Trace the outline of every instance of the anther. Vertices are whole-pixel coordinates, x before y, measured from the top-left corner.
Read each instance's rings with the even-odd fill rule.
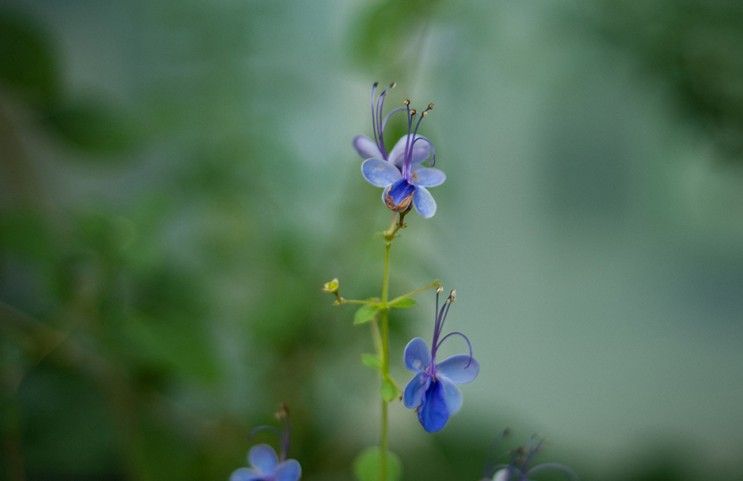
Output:
[[[390,89],[395,88],[397,84],[394,81],[390,83],[389,86]]]
[[[410,111],[410,115],[413,116],[415,116],[417,113],[416,109],[411,109]]]
[[[411,102],[410,103],[410,99],[407,99],[407,98],[403,100],[403,104],[407,106],[409,106]]]
[[[443,292],[444,288],[442,286],[438,286],[436,289],[436,293],[439,294]]]
[[[379,84],[380,83],[375,81],[373,84],[374,89],[375,88],[378,87]]]
[[[456,289],[452,289],[450,292],[450,293],[447,300],[451,303],[455,302],[456,298]]]

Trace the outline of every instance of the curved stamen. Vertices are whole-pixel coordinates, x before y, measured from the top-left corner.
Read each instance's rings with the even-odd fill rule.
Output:
[[[404,107],[397,107],[388,113],[384,118],[382,124],[381,130],[383,133],[385,129],[388,122],[393,115],[405,109]]]
[[[532,435],[527,443],[526,448],[527,451],[524,462],[524,465],[527,465],[531,460],[541,449],[544,443],[544,440],[535,435]]]
[[[440,345],[439,338],[452,301],[452,295],[449,296],[440,308],[438,308],[438,300],[439,292],[437,289],[437,311],[435,314],[434,332],[431,347],[431,357],[434,361],[438,345]]]
[[[459,336],[464,339],[467,344],[469,353],[468,352],[469,359],[467,365],[463,368],[467,368],[471,365],[473,358],[474,360],[472,346],[470,341],[467,336],[462,333],[458,331],[454,331],[449,333],[441,339],[436,347],[437,350],[447,339],[453,336]]]
[[[415,137],[413,141],[410,149],[411,151],[411,157],[412,159],[412,155],[413,147],[416,142],[421,140],[428,143],[432,150],[432,154],[433,161],[431,165],[431,166],[435,166],[436,160],[436,154],[434,145],[427,139],[421,136],[417,136],[419,137]]]
[[[411,135],[412,121],[416,111],[414,109],[410,109],[410,101],[406,100],[406,105],[408,122],[406,139],[405,148],[403,155],[402,175],[407,178],[408,174],[407,169],[407,165],[406,160],[408,156],[408,152],[411,139]]]
[[[371,93],[371,98],[370,102],[371,110],[372,122],[374,139],[377,146],[379,142],[378,140],[376,119],[375,112],[375,103],[376,98],[375,96],[378,85],[378,82],[374,82],[372,86]]]
[[[395,87],[397,83],[393,82],[386,86],[382,91],[377,98],[376,115],[376,127],[378,131],[377,142],[378,147],[381,152],[386,159],[387,153],[385,147],[383,137],[383,120],[382,116],[383,112],[384,101],[388,91]]]
[[[280,460],[284,461],[287,457],[290,445],[291,427],[289,417],[289,411],[288,406],[282,402],[279,408],[275,415],[276,419],[282,422],[283,426],[283,429],[281,433],[281,445]]]
[[[406,140],[406,147],[403,159],[403,171],[402,169],[403,176],[409,176],[412,162],[413,147],[417,139],[417,133],[424,117],[433,109],[433,103],[429,103],[426,108],[426,109],[421,112],[414,129],[412,129],[412,134],[411,136],[412,118],[416,113],[416,110],[412,110],[408,126],[408,137]]]

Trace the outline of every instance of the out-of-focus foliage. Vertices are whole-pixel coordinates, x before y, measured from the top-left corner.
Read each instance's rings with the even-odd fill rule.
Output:
[[[690,379],[684,398],[667,386],[639,388],[620,368],[631,361],[644,363],[645,371],[664,362],[684,319],[675,309],[660,313],[670,320],[660,334],[645,323],[637,334],[618,322],[600,334],[601,339],[632,338],[622,346],[620,363],[601,365],[590,355],[615,349],[587,340],[583,352],[549,344],[588,334],[578,325],[552,318],[571,305],[581,304],[603,280],[612,289],[585,314],[599,320],[633,301],[641,314],[662,310],[650,298],[699,301],[683,312],[697,311],[709,340],[692,327],[694,356],[721,352],[737,339],[736,323],[720,323],[738,311],[739,258],[719,246],[737,243],[736,231],[726,216],[663,197],[672,172],[648,167],[652,196],[643,197],[626,157],[642,151],[626,146],[635,119],[610,123],[590,102],[604,95],[589,88],[604,79],[570,52],[602,38],[662,81],[694,131],[715,138],[734,162],[741,159],[741,26],[738,8],[727,2],[602,3],[583,13],[550,2],[365,2],[359,5],[326,1],[292,5],[265,0],[250,2],[15,2],[0,17],[0,480],[222,480],[244,462],[251,427],[266,423],[280,400],[290,403],[294,423],[292,457],[301,460],[305,480],[348,480],[357,454],[376,441],[376,378],[359,361],[359,353],[372,351],[365,326],[353,327],[353,310],[334,308],[320,289],[323,281],[338,275],[349,295],[367,297],[378,292],[381,231],[389,220],[375,189],[365,189],[349,139],[366,128],[368,84],[373,80],[401,82],[393,100],[436,92],[443,106],[431,115],[430,132],[451,179],[437,197],[441,210],[433,221],[412,220],[394,250],[393,285],[400,293],[440,277],[458,277],[463,321],[483,334],[473,339],[478,359],[503,353],[512,362],[487,366],[457,422],[435,437],[424,436],[410,412],[392,409],[392,449],[403,460],[402,480],[479,479],[488,463],[497,428],[515,423],[521,432],[543,428],[560,399],[602,408],[602,389],[617,378],[630,399],[646,399],[678,418],[674,425],[666,418],[637,432],[639,456],[622,454],[598,467],[593,452],[576,449],[615,435],[586,426],[587,413],[565,421],[572,429],[542,433],[554,442],[549,453],[589,479],[652,481],[698,479],[699,472],[742,472],[690,449],[651,436],[683,427],[700,380]],[[524,409],[532,400],[502,401],[547,369],[577,369],[595,364],[602,377],[570,377],[572,384],[538,386],[547,410]],[[393,352],[400,353],[411,332],[429,332],[429,300],[421,298],[415,307],[395,310]],[[546,50],[575,77],[541,77],[531,67],[547,60],[538,52]],[[697,413],[726,439],[736,438],[730,423],[699,405]],[[668,220],[678,210],[701,212],[688,231]],[[639,295],[608,275],[615,266],[628,270]],[[639,410],[603,413],[638,424]],[[569,400],[588,384],[596,398]],[[640,270],[659,257],[674,265]],[[624,225],[642,225],[647,230],[614,233]],[[647,279],[668,287],[648,294]],[[641,221],[627,213],[644,201]],[[544,310],[539,320],[527,317],[533,305]],[[648,338],[654,343],[650,353],[635,347]],[[655,235],[663,248],[642,250]],[[707,230],[708,217],[718,221],[725,229]],[[730,175],[725,185],[740,190],[740,180]],[[493,257],[498,268],[478,273]],[[627,84],[647,96],[644,83]],[[546,161],[533,152],[546,145]],[[667,245],[681,244],[672,258]]]
[[[708,134],[719,144],[727,159],[740,164],[743,155],[743,57],[740,53],[740,46],[743,42],[743,5],[739,2],[723,0],[683,0],[651,0],[642,2],[626,1],[608,1],[600,4],[601,8],[596,11],[599,30],[610,42],[628,50],[642,68],[667,86],[683,117]]]

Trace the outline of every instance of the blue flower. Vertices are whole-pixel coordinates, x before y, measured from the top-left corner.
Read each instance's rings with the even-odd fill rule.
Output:
[[[388,208],[396,212],[407,212],[413,206],[418,213],[425,218],[430,218],[435,214],[437,205],[427,188],[443,184],[447,176],[439,169],[422,165],[425,160],[431,158],[435,161],[435,149],[428,139],[417,133],[423,118],[434,108],[431,103],[419,116],[415,109],[410,109],[410,100],[405,100],[404,107],[397,108],[382,117],[385,97],[394,84],[384,89],[376,96],[377,82],[372,87],[371,105],[374,140],[360,134],[353,139],[353,144],[359,154],[364,160],[361,167],[363,177],[372,185],[383,188],[382,200]],[[407,114],[408,133],[399,139],[391,151],[387,152],[384,140],[384,131],[391,116],[404,110]]]
[[[277,433],[280,437],[281,443],[280,456],[269,444],[259,444],[252,447],[249,452],[247,457],[250,468],[238,468],[231,475],[228,481],[298,481],[301,476],[301,465],[294,459],[286,459],[290,444],[291,430],[288,407],[282,403],[275,415],[276,419],[282,422],[283,430],[273,426],[260,426],[252,430],[252,434],[266,430]]]
[[[293,459],[288,459],[280,461],[274,449],[270,446],[266,444],[260,444],[251,448],[248,455],[248,461],[251,467],[249,468],[240,468],[234,471],[230,477],[230,481],[298,481],[301,476],[301,468],[299,462]]]
[[[462,395],[457,385],[473,381],[479,373],[479,365],[472,355],[471,343],[465,335],[456,331],[440,338],[444,323],[450,307],[455,298],[454,289],[439,310],[439,289],[436,295],[436,314],[432,345],[430,351],[424,340],[418,337],[411,340],[407,345],[404,352],[404,361],[407,369],[416,374],[408,383],[403,394],[403,403],[408,408],[417,410],[419,422],[427,432],[437,432],[445,426],[451,416],[460,410],[462,403]],[[469,354],[452,356],[440,362],[436,362],[437,351],[443,343],[452,336],[460,336],[468,343]]]
[[[489,480],[496,481],[531,481],[533,476],[545,472],[550,471],[562,473],[568,479],[574,481],[578,479],[576,474],[570,467],[557,463],[544,463],[533,466],[531,465],[534,458],[542,448],[543,444],[543,440],[536,436],[532,436],[525,446],[521,446],[511,451],[511,458],[509,463],[495,466],[493,474],[487,476],[485,481]],[[503,438],[508,435],[508,429],[502,435]]]

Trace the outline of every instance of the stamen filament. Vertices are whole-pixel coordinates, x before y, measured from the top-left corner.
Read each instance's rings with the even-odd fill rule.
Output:
[[[462,333],[458,331],[454,331],[449,333],[445,336],[441,340],[436,347],[437,350],[449,337],[454,336],[459,336],[463,338],[468,345],[469,355],[469,359],[465,369],[471,365],[473,358],[473,352],[471,343],[467,336]]]

